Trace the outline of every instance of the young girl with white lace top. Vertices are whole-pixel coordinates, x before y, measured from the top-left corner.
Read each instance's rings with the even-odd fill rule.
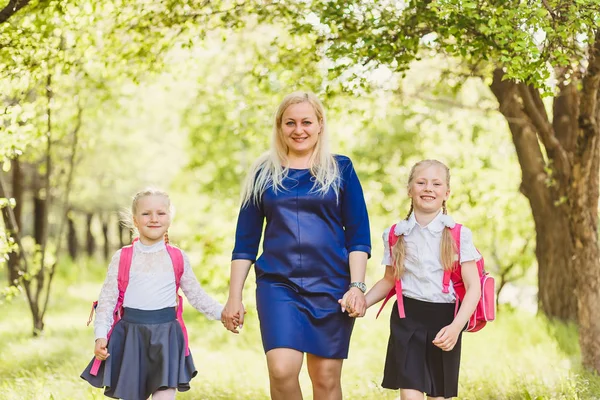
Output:
[[[185,391],[190,389],[189,381],[197,374],[191,354],[187,347],[186,338],[176,315],[177,300],[175,270],[170,254],[174,249],[183,256],[183,270],[179,284],[191,305],[211,319],[220,320],[223,307],[202,289],[184,252],[172,247],[167,248],[168,238],[167,231],[171,223],[171,204],[167,193],[153,189],[148,189],[135,194],[132,204],[132,221],[139,234],[139,240],[134,241],[128,284],[123,299],[123,316],[112,329],[109,342],[107,338],[113,324],[113,313],[119,297],[118,274],[122,249],[118,250],[112,258],[99,298],[94,326],[96,340],[94,352],[95,358],[102,361],[98,371],[92,372],[93,360],[80,376],[95,387],[104,388],[105,396],[132,400],[148,399],[151,395],[154,400],[175,398],[176,390]]]

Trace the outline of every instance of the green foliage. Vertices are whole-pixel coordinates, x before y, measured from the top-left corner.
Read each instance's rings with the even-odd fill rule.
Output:
[[[319,20],[298,18],[294,20],[300,26],[317,34],[326,49],[326,53],[334,62],[333,73],[338,76],[350,66],[359,65],[368,70],[382,64],[398,71],[406,71],[411,62],[431,51],[459,58],[468,63],[470,72],[486,76],[491,66],[503,66],[506,72],[506,78],[529,82],[537,86],[545,86],[553,68],[565,68],[575,70],[594,37],[593,32],[600,24],[596,0],[582,0],[577,2],[543,1],[526,2],[518,0],[502,1],[475,1],[453,0],[424,1],[414,0],[405,3],[386,1],[369,2],[357,1],[326,1],[314,0],[309,9]]]

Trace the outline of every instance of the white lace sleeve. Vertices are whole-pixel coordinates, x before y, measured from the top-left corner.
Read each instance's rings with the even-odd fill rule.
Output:
[[[460,260],[461,264],[468,261],[477,261],[482,257],[477,250],[473,242],[471,229],[463,226],[460,233]]]
[[[181,279],[180,286],[189,302],[193,307],[211,319],[216,320],[220,320],[223,307],[222,305],[212,298],[202,289],[190,265],[187,255],[183,252],[184,262],[184,272]]]
[[[382,260],[381,265],[392,265],[392,261],[390,253],[389,240],[389,232],[391,228],[392,227],[387,227],[389,228],[385,229],[382,235],[383,242],[384,246],[383,256]]]
[[[121,250],[118,250],[114,255],[109,265],[107,275],[99,295],[97,308],[96,309],[96,316],[94,324],[95,338],[106,338],[111,326],[113,322],[113,312],[118,299],[118,280],[117,282],[119,263]]]

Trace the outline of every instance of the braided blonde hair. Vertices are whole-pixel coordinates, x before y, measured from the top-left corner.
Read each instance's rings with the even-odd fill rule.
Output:
[[[457,256],[457,248],[449,228],[445,227],[442,233],[440,253],[441,263],[444,270],[452,270]],[[401,235],[396,243],[392,248],[392,265],[394,269],[394,274],[397,279],[401,279],[405,271],[406,245],[404,235]],[[407,187],[409,190],[415,178],[416,171],[422,168],[433,166],[442,167],[446,175],[446,184],[449,191],[450,187],[450,172],[448,167],[443,163],[437,160],[428,159],[417,162],[411,169],[409,176]],[[410,208],[405,220],[409,219],[414,209],[413,203],[411,199]],[[442,204],[442,211],[445,216],[447,214],[446,201],[444,200]]]

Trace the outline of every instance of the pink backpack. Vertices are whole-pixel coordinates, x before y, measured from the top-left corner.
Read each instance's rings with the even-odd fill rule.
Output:
[[[493,321],[495,318],[495,280],[484,270],[484,260],[482,258],[476,262],[481,284],[481,297],[473,314],[470,318],[465,330],[469,332],[476,332],[482,329],[488,321]],[[460,263],[457,261],[452,271],[445,271],[443,276],[442,289],[442,293],[449,293],[449,284],[451,279],[458,300],[455,309],[455,317],[458,312],[459,306],[467,292],[462,279]],[[397,300],[397,304],[400,318],[405,318],[404,307],[402,293],[402,284],[401,280],[395,280],[395,287],[391,289],[383,303],[376,317],[378,317],[388,300],[396,294]],[[455,223],[455,227],[450,229],[453,238],[456,244],[458,254],[460,254],[460,233],[462,225]],[[390,230],[388,239],[390,251],[390,254],[399,237],[394,234],[395,223]]]
[[[107,335],[107,340],[109,340],[112,332],[117,322],[122,318],[124,297],[129,281],[130,270],[133,254],[133,244],[121,249],[119,264],[118,281],[119,296],[113,312],[113,323]],[[166,243],[167,250],[172,261],[175,275],[176,291],[178,298],[178,303],[176,317],[181,326],[185,340],[186,356],[189,355],[188,338],[187,330],[183,318],[183,303],[182,296],[178,294],[181,278],[184,271],[184,262],[181,250]],[[89,374],[96,376],[101,365],[102,361],[95,358]],[[87,323],[88,327],[92,320],[95,308],[97,307],[98,302],[94,301],[92,309]],[[135,238],[133,242],[139,239]]]

